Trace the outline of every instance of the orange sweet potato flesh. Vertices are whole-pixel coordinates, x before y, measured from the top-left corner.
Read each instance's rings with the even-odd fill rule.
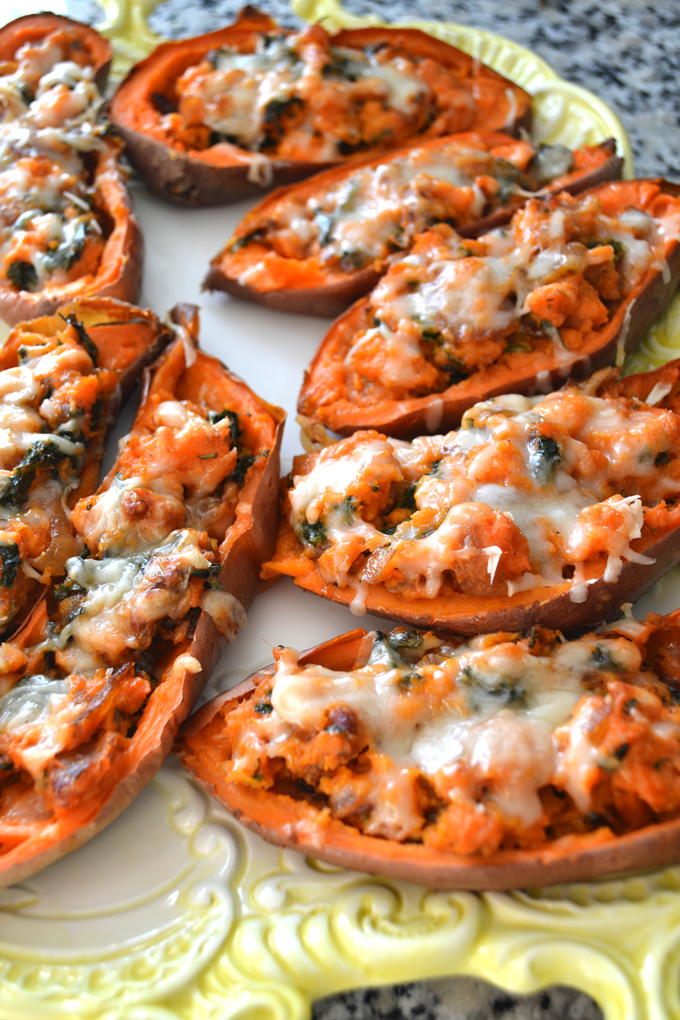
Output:
[[[635,601],[669,570],[680,562],[680,503],[667,503],[655,515],[653,525],[644,524],[640,538],[631,541],[631,548],[655,560],[650,566],[626,561],[616,582],[604,582],[606,556],[584,563],[587,594],[583,602],[571,601],[569,582],[518,592],[511,596],[478,596],[457,592],[439,595],[434,598],[406,598],[396,590],[391,591],[383,584],[368,584],[366,598],[360,602],[367,613],[431,630],[443,636],[454,634],[468,637],[481,633],[522,630],[531,626],[541,626],[573,634],[617,617],[622,604]],[[292,577],[299,587],[349,607],[356,598],[356,591],[350,587],[339,587],[324,581],[313,560],[306,557],[289,523],[282,520],[275,556],[265,569],[269,577],[281,574]],[[656,370],[620,379],[615,369],[607,372],[595,392],[597,396],[636,397],[643,402],[657,385],[671,388],[654,406],[680,413],[680,358]]]
[[[143,256],[143,245],[141,232],[133,212],[131,200],[119,163],[122,146],[118,140],[109,139],[104,150],[95,154],[92,184],[95,189],[94,206],[105,225],[105,244],[95,271],[87,273],[68,283],[47,285],[39,291],[33,292],[0,286],[0,319],[11,325],[30,318],[52,314],[62,303],[82,297],[98,296],[115,298],[134,303],[140,298]],[[111,45],[93,29],[67,18],[47,13],[19,18],[0,29],[0,60],[11,60],[19,47],[29,42],[36,42],[58,29],[65,28],[75,31],[86,50],[95,73],[95,81],[101,92],[105,89],[111,57]]]
[[[634,869],[666,866],[680,859],[680,819],[672,818],[617,836],[596,832],[567,837],[531,850],[501,849],[487,856],[478,855],[462,856],[417,843],[399,842],[365,834],[304,800],[226,780],[222,761],[223,749],[212,734],[219,731],[219,719],[234,703],[247,699],[261,680],[275,671],[272,663],[202,707],[182,728],[175,749],[185,768],[240,821],[268,841],[329,862],[338,866],[409,881],[440,889],[501,890],[583,880]],[[365,663],[366,631],[358,629],[312,648],[300,656],[300,665],[317,664],[337,671],[350,670]],[[677,632],[679,611],[657,621],[661,639],[666,630]]]
[[[167,650],[162,642],[154,660],[161,679],[146,701],[134,734],[123,749],[114,755],[83,752],[96,781],[81,799],[74,799],[69,811],[56,818],[41,818],[35,800],[15,804],[16,845],[0,857],[0,887],[20,881],[89,840],[126,808],[159,769],[170,750],[181,722],[187,717],[225,647],[225,638],[205,611],[201,613],[192,636]],[[259,587],[260,562],[274,547],[278,502],[279,453],[284,417],[283,411],[260,400],[248,387],[213,358],[199,351],[187,370],[184,352],[193,348],[191,340],[176,341],[145,374],[143,398],[131,434],[145,433],[155,394],[206,403],[219,413],[226,405],[239,414],[247,443],[258,456],[246,474],[240,493],[235,519],[219,549],[221,585],[248,609]],[[30,646],[41,633],[48,612],[46,600],[39,603],[13,642],[20,647]],[[199,328],[195,307],[179,305],[172,317],[194,336]],[[102,492],[112,483],[116,464],[97,491]],[[0,815],[0,836],[6,839],[8,826]],[[195,673],[191,657],[201,666]],[[23,812],[28,816],[22,825],[19,820]]]
[[[292,200],[302,204],[319,192],[347,178],[358,169],[383,165],[403,156],[413,149],[435,152],[454,141],[465,147],[489,151],[508,142],[507,136],[496,132],[476,131],[434,139],[394,151],[388,155],[330,169],[306,181],[278,189],[253,208],[239,224],[230,242],[212,261],[203,285],[207,290],[222,290],[233,295],[280,311],[334,318],[374,287],[387,265],[372,264],[362,269],[345,271],[337,267],[328,268],[313,258],[302,260],[278,256],[271,273],[281,272],[280,286],[268,288],[239,282],[240,276],[266,253],[261,247],[247,245],[236,252],[231,251],[233,243],[264,226],[277,210]],[[575,168],[549,185],[547,191],[566,191],[574,195],[601,182],[619,178],[623,160],[616,155],[615,141],[610,139],[597,146],[577,150]],[[463,236],[474,236],[506,223],[525,198],[517,196],[493,212],[457,230]]]
[[[110,116],[125,141],[130,160],[150,187],[162,196],[180,204],[194,206],[228,203],[261,193],[264,187],[291,183],[324,169],[337,161],[319,162],[267,158],[234,145],[221,143],[204,150],[183,151],[170,145],[160,123],[161,115],[152,100],[152,93],[173,100],[175,81],[187,68],[200,62],[209,51],[227,46],[251,53],[259,34],[277,30],[276,23],[253,7],[245,7],[233,25],[196,38],[161,44],[147,59],[134,66],[110,103]],[[333,37],[333,44],[342,47],[359,48],[387,42],[404,49],[413,56],[430,57],[469,82],[477,110],[474,127],[483,130],[503,130],[514,134],[531,123],[531,99],[524,90],[462,52],[417,30],[371,28],[344,31]]]
[[[648,269],[602,328],[594,331],[569,360],[560,360],[549,351],[504,353],[499,361],[474,373],[440,393],[410,399],[377,401],[365,406],[353,402],[347,385],[344,362],[358,329],[362,327],[368,299],[359,300],[331,326],[305,376],[298,403],[300,413],[342,435],[349,435],[359,429],[374,428],[396,438],[409,439],[421,434],[445,432],[458,424],[463,413],[476,402],[504,393],[513,392],[530,395],[549,391],[563,383],[567,376],[580,378],[601,367],[612,363],[617,355],[632,350],[645,335],[671,298],[680,277],[680,245],[674,236],[665,242],[666,266]],[[680,212],[680,186],[660,179],[607,182],[585,193],[601,196],[605,214],[612,215],[631,206],[651,213],[675,205]]]

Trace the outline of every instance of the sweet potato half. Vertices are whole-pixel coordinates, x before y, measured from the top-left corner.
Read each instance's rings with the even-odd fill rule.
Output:
[[[622,164],[613,139],[569,153],[564,147],[536,147],[527,142],[510,140],[505,134],[477,131],[431,140],[360,164],[336,167],[303,182],[279,189],[261,202],[244,217],[227,245],[212,261],[203,288],[222,291],[282,311],[330,317],[340,315],[348,305],[370,291],[391,263],[407,251],[416,233],[440,219],[453,224],[460,236],[474,236],[506,223],[531,192],[566,191],[575,194],[604,181],[620,178]],[[366,213],[352,200],[348,209],[350,236],[336,253],[296,232],[297,216],[306,230],[322,212],[319,233],[324,226],[331,241],[333,218],[339,206],[346,210],[349,196],[354,188],[374,197],[375,221],[371,217],[370,203]],[[361,249],[361,237],[351,225],[355,219],[364,219],[367,239],[375,244],[373,230],[389,236],[378,252]],[[451,162],[457,158],[461,161],[461,184],[451,184]],[[399,191],[410,200],[399,209],[395,202]],[[391,190],[382,183],[391,173],[395,181]],[[485,200],[480,210],[480,190]],[[388,204],[387,217],[382,200]],[[542,173],[533,164],[542,164]]]
[[[578,231],[559,242],[541,243],[530,257],[540,260],[552,249],[563,261],[539,280],[532,293],[510,294],[495,307],[482,300],[485,292],[493,296],[497,288],[493,258],[486,269],[478,257],[495,243],[493,234],[459,244],[466,256],[457,262],[436,262],[436,252],[450,253],[457,240],[444,224],[417,238],[413,271],[408,256],[392,266],[372,294],[356,303],[331,326],[305,376],[298,407],[305,416],[345,436],[361,428],[375,428],[399,439],[455,427],[466,409],[476,402],[504,392],[531,393],[546,392],[569,376],[577,378],[616,360],[621,365],[625,353],[635,347],[667,304],[680,278],[680,254],[676,226],[680,221],[680,187],[658,179],[604,183],[569,202],[567,196],[531,200],[514,215],[508,234],[514,231],[519,243],[504,263],[508,265],[524,243],[553,213],[589,217],[595,201],[605,217],[635,216],[634,209],[662,223],[657,243],[649,247],[654,256],[638,269],[621,273],[621,241],[583,234],[580,251],[596,261],[600,252],[609,253],[609,263],[575,271],[569,260],[581,244]],[[470,276],[469,299],[464,300],[433,279],[420,283],[419,259],[434,266],[445,265],[447,271]],[[406,283],[419,295],[440,288],[436,300],[429,295],[422,298],[425,309],[413,321],[399,320],[396,312],[385,327],[377,317],[406,297]],[[401,352],[403,330],[409,331],[403,360],[391,362],[391,343]],[[387,333],[368,346],[376,325]],[[490,274],[487,283],[479,284],[482,272]]]
[[[141,289],[142,239],[119,162],[123,143],[107,136],[98,115],[111,57],[110,44],[89,27],[60,16],[45,13],[20,18],[0,29],[0,67],[4,75],[21,75],[24,83],[14,98],[7,89],[3,95],[3,136],[18,130],[10,176],[6,184],[0,175],[0,236],[5,249],[0,264],[0,319],[11,325],[36,316],[51,314],[60,304],[83,297],[102,296],[137,302]],[[93,72],[92,94],[86,96],[91,111],[82,110],[68,73],[57,70],[71,64]],[[22,191],[12,184],[16,174],[27,183]],[[55,229],[55,215],[63,221],[60,230]],[[79,85],[87,89],[91,79],[85,77]],[[44,84],[54,72],[59,80]],[[50,99],[50,110],[41,108]]]
[[[283,413],[258,398],[215,359],[197,350],[193,337],[198,327],[194,308],[176,309],[181,334],[146,375],[143,398],[133,429],[98,493],[79,501],[71,515],[83,552],[70,558],[63,583],[53,585],[14,638],[1,646],[0,703],[0,884],[10,884],[28,876],[89,839],[123,810],[163,763],[182,720],[187,716],[228,640],[233,640],[258,587],[259,564],[273,546],[277,506],[277,470]]]
[[[276,41],[288,37],[271,19],[252,7],[245,7],[234,25],[193,39],[161,44],[150,56],[133,68],[110,102],[110,115],[127,146],[128,156],[148,185],[162,196],[184,205],[206,205],[229,202],[262,192],[263,187],[284,184],[306,177],[335,163],[363,157],[406,143],[407,138],[474,129],[516,131],[531,124],[531,99],[525,91],[460,51],[417,30],[372,28],[343,31],[332,38],[333,55],[328,56],[329,36],[317,25],[304,32],[305,43],[318,48],[310,63],[309,96],[272,100],[266,106],[263,124],[264,137],[252,140],[252,149],[243,146],[227,125],[216,131],[204,123],[193,99],[184,106],[176,88],[180,77],[225,48],[243,53],[254,53],[259,40]],[[388,49],[427,78],[434,96],[444,89],[443,78],[455,80],[455,88],[448,84],[441,105],[436,103],[424,120],[414,122],[411,132],[396,132],[390,123],[378,130],[376,125],[388,116],[381,98],[365,108],[361,130],[348,133],[333,94],[322,101],[321,90],[328,90],[328,82],[342,78],[353,49],[373,53]],[[338,151],[296,151],[287,143],[311,99],[316,116],[323,118],[329,133],[344,139]],[[226,95],[231,78],[222,87]],[[233,82],[233,89],[241,87],[240,80]],[[309,138],[321,135],[310,130]]]
[[[47,12],[37,14],[27,15],[16,19],[0,28],[0,62],[7,63],[14,61],[17,50],[24,45],[38,45],[48,36],[55,32],[65,30],[73,37],[73,46],[84,50],[87,56],[86,63],[93,68],[95,81],[101,93],[106,86],[111,60],[111,47],[109,42],[92,27],[63,16]]]
[[[501,633],[443,649],[429,636],[402,628],[383,635],[356,630],[304,652],[297,661],[289,650],[278,649],[279,673],[273,663],[202,707],[183,727],[176,748],[185,768],[241,822],[271,842],[341,866],[445,889],[505,889],[540,886],[674,863],[680,858],[680,797],[678,745],[679,612],[665,618],[650,614],[643,625],[627,619],[607,632],[561,646],[559,632]],[[296,723],[287,716],[296,693],[296,669],[315,693]],[[551,698],[570,687],[561,666],[572,656],[573,671],[567,705],[557,708]],[[525,717],[538,698],[547,712],[535,730]],[[594,713],[598,722],[581,730],[580,754],[574,754],[578,724]],[[448,712],[451,731],[436,731]],[[264,731],[276,731],[279,743],[270,745]],[[254,766],[254,742],[260,737],[259,762]],[[400,754],[389,757],[396,732]]]
[[[63,573],[66,560],[80,549],[68,514],[79,498],[95,490],[107,435],[139,374],[172,338],[172,332],[151,313],[113,299],[93,298],[64,304],[57,315],[38,318],[15,327],[0,349],[0,412],[5,437],[1,459],[3,526],[0,554],[3,562],[0,577],[0,634],[19,623],[52,578]]]
[[[680,559],[680,462],[675,437],[680,424],[680,361],[675,361],[655,371],[617,380],[617,369],[602,370],[590,380],[540,398],[505,395],[474,406],[466,414],[460,430],[443,436],[421,437],[409,445],[367,430],[295,461],[288,479],[276,555],[264,567],[264,576],[290,575],[299,587],[348,606],[359,616],[365,611],[444,634],[467,635],[539,625],[573,633],[616,616],[621,604],[634,601]]]

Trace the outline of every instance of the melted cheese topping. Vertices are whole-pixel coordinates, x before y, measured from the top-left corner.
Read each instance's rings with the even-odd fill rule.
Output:
[[[60,29],[47,36],[41,43],[23,45],[15,54],[14,69],[0,77],[0,277],[0,283],[20,290],[39,291],[48,283],[61,284],[95,269],[103,242],[92,190],[82,154],[106,147],[100,136],[105,126],[98,119],[103,100],[93,80],[93,69],[77,62],[84,50],[73,45],[76,38],[72,30]],[[74,268],[81,259],[88,263],[80,272]]]
[[[7,642],[0,651],[0,760],[11,784],[21,771],[38,782],[46,803],[59,805],[60,790],[74,779],[65,775],[66,763],[54,760],[59,753],[102,742],[107,759],[134,728],[152,688],[152,671],[160,681],[166,655],[146,652],[157,637],[170,645],[188,641],[202,609],[210,615],[219,631],[231,641],[245,621],[244,609],[232,595],[221,590],[218,545],[235,516],[235,507],[246,471],[254,458],[243,444],[238,415],[225,408],[220,414],[187,400],[151,401],[143,432],[128,438],[117,459],[118,471],[106,491],[80,500],[71,514],[81,555],[70,555],[65,564],[65,581],[53,588],[48,619],[35,622],[33,644],[14,646]],[[46,371],[57,388],[59,361],[72,357],[74,344],[55,345],[48,352],[31,349],[30,368],[24,363],[4,386],[10,409],[24,429],[26,415],[15,399],[22,392],[37,401],[46,396],[41,383]],[[186,652],[174,661],[174,671],[200,672],[201,662]],[[57,446],[77,446],[69,436],[55,434]]]
[[[443,221],[462,227],[522,195],[570,169],[574,159],[569,151],[559,146],[548,177],[533,170],[536,149],[527,143],[515,142],[487,152],[453,140],[436,149],[417,149],[372,168],[361,169],[328,188],[316,191],[305,203],[290,199],[278,205],[263,228],[256,230],[251,240],[258,245],[265,244],[284,257],[307,258],[314,256],[323,264],[350,272],[410,247],[415,235],[434,222]],[[266,261],[246,271],[246,282],[254,286],[268,274]],[[249,234],[235,242],[234,251],[249,241]]]
[[[502,396],[476,405],[464,415],[461,430],[405,443],[363,431],[313,456],[307,472],[296,476],[290,495],[290,521],[307,555],[313,557],[324,580],[340,586],[383,583],[409,597],[435,598],[443,589],[484,595],[506,594],[571,578],[572,598],[581,602],[585,596],[582,574],[583,564],[606,555],[605,582],[617,581],[624,561],[654,562],[630,546],[641,535],[646,505],[677,498],[680,487],[680,421],[674,413],[621,398],[598,398],[573,388],[542,397]]]
[[[284,158],[332,161],[362,149],[387,147],[419,133],[440,135],[465,130],[473,120],[475,103],[471,90],[446,68],[388,47],[362,51],[331,46],[331,38],[318,24],[297,35],[262,35],[253,54],[227,48],[211,54],[200,64],[188,68],[177,80],[178,112],[165,113],[160,122],[177,145],[188,149],[226,143]]]
[[[368,404],[380,399],[401,399],[437,392],[515,352],[545,351],[569,368],[583,344],[609,324],[613,312],[648,270],[664,265],[665,242],[680,224],[680,207],[670,204],[662,217],[654,218],[639,210],[626,210],[617,216],[604,215],[597,194],[578,200],[564,194],[552,198],[531,200],[514,217],[509,230],[495,230],[475,240],[464,240],[443,223],[418,236],[411,252],[391,267],[372,292],[364,318],[345,357],[345,379],[351,401]]]
[[[680,711],[659,702],[660,683],[641,669],[642,651],[632,640],[617,634],[591,635],[566,643],[558,633],[543,631],[528,637],[496,633],[451,646],[431,636],[400,628],[388,635],[376,634],[367,665],[340,673],[317,665],[300,666],[292,649],[278,650],[275,675],[261,682],[249,702],[228,708],[222,746],[232,748],[225,766],[229,779],[275,789],[279,776],[299,778],[327,797],[330,812],[371,834],[399,840],[412,837],[459,852],[490,852],[519,838],[521,844],[546,839],[546,830],[572,802],[578,814],[568,824],[577,828],[593,806],[593,792],[611,776],[643,798],[660,796],[643,791],[641,754],[636,743],[630,773],[624,763],[636,740],[645,748],[645,765],[652,776],[663,745],[675,763],[680,760]],[[680,801],[680,792],[671,767],[667,806]],[[617,812],[606,789],[598,794],[598,809]]]

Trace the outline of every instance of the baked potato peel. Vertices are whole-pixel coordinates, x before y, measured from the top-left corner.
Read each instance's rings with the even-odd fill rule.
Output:
[[[126,143],[129,158],[150,187],[164,197],[183,205],[207,205],[235,201],[261,192],[263,188],[299,180],[336,163],[356,159],[403,144],[409,137],[446,134],[472,128],[513,132],[531,125],[530,96],[522,89],[464,53],[417,30],[372,28],[342,31],[331,39],[320,26],[312,26],[298,36],[283,32],[269,17],[248,5],[232,26],[192,39],[164,43],[132,69],[110,102],[110,116]],[[251,93],[256,95],[263,67],[280,67],[294,59],[286,50],[287,40],[307,54],[303,68],[284,90],[285,99],[272,99],[263,83],[262,104],[249,119],[241,115]],[[376,95],[366,100],[368,56],[377,64],[370,73],[391,75],[392,67],[381,73],[381,52],[398,62],[399,87],[378,84]],[[346,114],[342,89],[359,80],[364,91]],[[258,54],[254,77],[233,54]],[[229,89],[239,92],[241,104],[230,102]],[[261,118],[261,125],[251,138],[252,121]]]
[[[1,646],[0,755],[3,765],[0,793],[0,884],[11,885],[85,842],[122,811],[163,763],[182,720],[187,716],[225,646],[245,622],[245,613],[259,587],[259,564],[273,546],[277,513],[278,458],[284,414],[261,400],[216,360],[196,348],[197,309],[179,305],[174,314],[180,335],[145,376],[143,399],[132,430],[122,445],[115,465],[95,494],[79,501],[71,514],[83,551],[67,561],[65,579],[51,587],[12,640]]]
[[[368,429],[296,460],[284,484],[283,516],[275,556],[263,567],[263,577],[290,576],[304,589],[350,607],[358,615],[366,612],[444,634],[467,635],[539,625],[573,633],[615,617],[622,603],[634,601],[680,559],[676,434],[679,362],[620,380],[616,369],[604,369],[586,381],[538,398],[506,394],[472,406],[465,414],[460,430],[441,436],[422,436],[407,444]]]
[[[238,819],[269,841],[340,866],[444,889],[497,890],[541,886],[675,863],[680,855],[677,703],[679,611],[665,618],[652,614],[641,624],[629,617],[605,631],[562,645],[559,632],[541,630],[498,633],[446,648],[428,635],[401,627],[386,635],[354,630],[297,656],[289,650],[277,649],[277,660],[202,707],[182,728],[175,749],[186,769]],[[314,693],[294,720],[289,712],[302,696],[302,684]],[[657,742],[664,726],[667,745]],[[587,724],[596,712],[598,727]]]

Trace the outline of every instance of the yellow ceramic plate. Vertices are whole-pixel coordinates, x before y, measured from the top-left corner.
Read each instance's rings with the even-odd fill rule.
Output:
[[[581,988],[598,999],[608,1020],[676,1020],[680,1015],[680,867],[634,877],[507,894],[445,893],[334,869],[269,845],[247,831],[196,788],[172,759],[123,816],[86,846],[20,885],[0,892],[0,1019],[5,1020],[305,1020],[312,999],[354,987],[454,974],[476,975],[515,992],[527,992],[557,982]],[[202,304],[202,341],[269,400],[287,407],[291,418],[283,455],[299,452],[293,411],[301,376],[324,333],[323,321],[279,314],[218,295],[201,295],[200,284],[209,258],[220,248],[248,206],[194,210],[175,208],[140,190],[135,201],[147,243],[143,302],[161,314],[179,299]],[[628,156],[628,143],[617,117],[595,97],[559,79],[545,63],[523,48],[483,32],[447,25],[424,26],[521,82],[536,97],[540,136],[573,145],[614,135]],[[228,687],[271,659],[271,644],[286,643],[306,647],[350,629],[357,622],[344,608],[316,599],[283,580],[262,595],[249,613],[249,624],[218,667],[208,695]],[[156,42],[143,20],[154,4],[106,1],[107,29],[116,44],[119,72]],[[635,357],[637,369],[680,353],[680,307],[677,303]],[[358,23],[330,0],[298,0],[298,11],[332,26]],[[671,573],[637,607],[668,612],[680,603],[678,578]]]

